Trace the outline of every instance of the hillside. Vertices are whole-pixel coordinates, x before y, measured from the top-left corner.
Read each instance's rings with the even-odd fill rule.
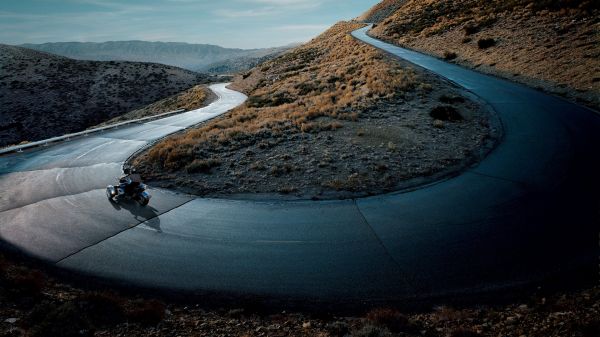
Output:
[[[232,195],[255,198],[273,193],[288,194],[288,198],[341,198],[380,193],[396,189],[417,177],[434,177],[462,167],[477,160],[497,133],[490,121],[490,115],[485,108],[448,83],[418,68],[387,56],[375,49],[352,38],[348,33],[363,26],[353,21],[336,25],[312,41],[237,77],[231,87],[249,94],[247,103],[217,120],[211,121],[196,129],[166,139],[135,159],[135,163],[151,185],[178,189],[190,193],[213,196]]]
[[[537,1],[531,0],[493,1],[475,0],[441,1],[437,0],[387,0],[378,5],[362,18],[377,17],[380,23],[369,33],[374,36],[402,46],[425,52],[480,71],[500,76],[561,95],[600,110],[600,3],[596,1],[580,0],[553,0]]]
[[[159,63],[183,68],[194,71],[206,72],[207,68],[212,68],[213,64],[234,59],[246,58],[250,59],[261,58],[269,56],[275,57],[278,52],[288,49],[289,47],[254,49],[249,50],[230,48],[224,48],[219,46],[206,44],[193,44],[173,42],[122,41],[121,41],[101,42],[103,43],[81,42],[62,42],[38,44],[24,44],[23,47],[80,60],[107,61],[126,61]]]
[[[0,135],[0,147],[25,141],[33,141],[67,133],[79,131],[190,88],[196,85],[211,80],[208,76],[169,66],[148,63],[77,61],[62,57],[14,46],[0,45]]]
[[[395,12],[400,6],[406,2],[406,0],[384,0],[377,4],[357,18],[358,22],[359,21],[370,23],[377,23],[382,21]]]

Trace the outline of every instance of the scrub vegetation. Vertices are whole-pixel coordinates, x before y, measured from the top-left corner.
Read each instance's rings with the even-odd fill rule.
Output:
[[[363,24],[343,21],[308,43],[237,76],[232,87],[249,95],[246,103],[223,117],[182,134],[171,137],[157,144],[136,160],[135,165],[140,168],[149,183],[201,195],[216,195],[278,193],[301,198],[332,198],[372,194],[393,190],[412,178],[438,174],[447,169],[461,167],[478,158],[494,132],[490,126],[488,111],[477,102],[463,97],[464,93],[446,82],[417,68],[389,57],[374,48],[354,39],[348,34]],[[452,103],[456,116],[435,120],[429,113],[443,104],[438,99],[448,96],[462,98]]]
[[[264,304],[245,301],[213,304],[210,300],[197,296],[190,296],[178,301],[138,294],[131,290],[110,290],[87,280],[84,287],[65,279],[59,279],[19,260],[0,255],[0,336],[66,337],[117,336],[238,336],[252,337],[256,336],[375,337],[485,337],[490,336],[571,337],[596,337],[600,335],[600,287],[584,290],[548,295],[539,291],[525,295],[509,304],[484,305],[455,307],[446,305],[424,308],[420,311],[402,310],[393,307],[377,308],[363,312],[349,312],[340,307],[343,314],[329,313],[325,315],[317,313],[292,311],[284,307],[269,307]]]
[[[587,0],[491,0],[466,0],[450,1],[428,0],[395,0],[383,2],[361,19],[378,23],[369,34],[384,40],[421,51],[489,73],[501,76],[552,92],[595,108],[600,109],[600,36],[600,2]]]

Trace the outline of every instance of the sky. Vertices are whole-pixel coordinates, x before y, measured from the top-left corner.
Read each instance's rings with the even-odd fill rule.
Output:
[[[357,17],[380,0],[100,0],[0,0],[0,43],[12,44],[77,41],[82,42],[95,42],[133,40],[173,42],[204,43],[245,49],[271,47],[307,41],[340,20],[347,20]]]

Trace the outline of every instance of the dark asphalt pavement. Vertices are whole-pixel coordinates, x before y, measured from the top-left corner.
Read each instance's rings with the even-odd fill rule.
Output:
[[[458,176],[413,190],[362,199],[338,201],[247,201],[200,199],[152,189],[153,198],[147,210],[134,205],[110,206],[102,188],[113,181],[125,159],[149,141],[198,122],[192,114],[173,117],[25,153],[0,157],[0,238],[12,246],[65,269],[142,286],[178,290],[207,291],[333,301],[390,301],[507,287],[583,269],[596,278],[599,224],[600,118],[593,111],[511,82],[475,72],[434,58],[377,41],[365,35],[367,28],[352,33],[355,37],[434,72],[473,92],[496,109],[505,133],[500,145],[479,164]],[[217,88],[225,98],[208,108],[221,112],[243,102],[244,96]]]

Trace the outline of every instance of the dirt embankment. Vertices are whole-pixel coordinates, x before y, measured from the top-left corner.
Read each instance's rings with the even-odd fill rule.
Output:
[[[490,114],[484,106],[448,83],[418,68],[388,57],[381,52],[348,36],[351,31],[362,26],[357,23],[340,23],[305,45],[259,66],[237,78],[232,87],[249,94],[247,103],[224,116],[189,132],[171,137],[159,143],[136,159],[135,163],[151,185],[166,187],[205,196],[271,197],[273,193],[287,195],[291,198],[311,198],[318,199],[362,196],[396,190],[416,177],[432,177],[475,161],[497,132],[490,124]]]
[[[465,66],[503,77],[551,92],[600,110],[600,6],[597,1],[575,0],[568,1],[498,0],[489,1],[473,0],[445,1],[429,0],[396,0],[387,4],[402,4],[383,20],[369,33],[373,36],[403,46],[428,53]],[[381,9],[378,13],[389,14]]]
[[[199,84],[211,82],[213,77],[170,66],[149,63],[80,61],[14,46],[0,45],[0,135],[0,147],[25,141],[33,141],[83,130],[149,104],[191,88]]]
[[[216,306],[207,299],[196,296],[187,298],[184,302],[138,294],[131,289],[120,291],[108,290],[90,281],[83,287],[49,275],[33,266],[0,255],[0,336],[62,337],[121,336],[249,336],[382,337],[494,337],[498,336],[559,337],[596,337],[600,335],[600,287],[548,296],[542,292],[529,293],[511,304],[499,305],[481,305],[469,307],[435,306],[419,312],[403,311],[390,307],[342,317],[320,312],[291,312],[286,307],[270,308],[259,302],[235,302],[235,306],[220,303]],[[339,308],[340,312],[347,312],[345,308]]]

